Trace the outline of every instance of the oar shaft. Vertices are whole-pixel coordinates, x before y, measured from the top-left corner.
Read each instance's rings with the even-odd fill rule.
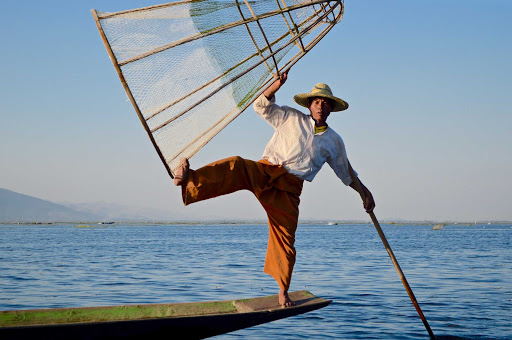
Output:
[[[435,339],[435,336],[427,321],[425,317],[403,272],[395,256],[379,223],[374,213],[370,211],[369,215],[378,233],[399,276],[411,300],[425,327],[428,332],[431,339]],[[366,200],[366,196],[364,192],[360,182],[358,178],[355,174],[352,168],[349,163],[349,170],[350,174],[355,186],[364,203]]]

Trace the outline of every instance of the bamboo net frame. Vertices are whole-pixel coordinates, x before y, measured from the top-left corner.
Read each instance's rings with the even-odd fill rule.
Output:
[[[242,113],[272,82],[275,76],[287,71],[318,43],[343,17],[344,0],[318,0],[314,1],[294,0],[292,5],[287,5],[285,0],[239,0],[187,0],[112,13],[106,13],[91,10],[104,44],[130,101],[168,173],[173,178],[180,157],[192,157],[225,127]],[[156,105],[149,106],[144,100],[152,95],[151,86],[139,86],[134,76],[148,64],[157,63],[159,58],[166,58],[176,51],[182,51],[194,44],[205,44],[204,51],[211,51],[209,44],[215,46],[215,40],[203,40],[236,32],[240,26],[247,34],[248,42],[253,48],[237,62],[225,62],[226,56],[219,55],[217,60],[213,49],[213,62],[205,61],[205,65],[213,69],[219,64],[222,70],[213,76],[205,76],[201,83],[176,96],[163,95],[164,99]],[[147,33],[145,25],[139,32],[129,28],[128,38],[113,31],[124,25],[142,19],[155,20],[150,23],[171,22],[175,20],[185,27],[192,22],[197,28],[196,32],[150,48],[137,46],[131,50],[120,48],[120,42],[132,37],[138,38]],[[178,129],[182,122],[197,113],[189,113],[199,107],[203,108],[215,100],[226,98],[226,93],[232,93],[234,105],[216,118],[211,117],[207,127],[177,146],[167,147],[168,130]],[[230,21],[205,28],[196,24],[202,14],[207,16],[218,11],[231,11],[231,7],[240,18],[230,17]],[[286,54],[295,47],[299,50],[293,56],[285,58]],[[184,9],[188,10],[190,18],[182,18]],[[284,27],[273,30],[270,25],[277,24]],[[256,83],[245,81],[258,76]],[[307,36],[311,38],[309,42],[303,40]],[[262,73],[260,66],[264,66],[266,70]],[[172,64],[174,58],[166,59]]]
[[[218,76],[205,83],[203,87],[205,87],[213,83],[224,76],[237,67],[243,64],[248,60],[257,55],[260,55],[265,64],[271,73],[270,67],[267,62],[267,58],[263,57],[263,53],[268,49],[268,46],[263,47],[265,48],[260,49],[254,40],[255,47],[259,50],[253,54],[249,56],[234,66]],[[172,106],[200,90],[202,88],[198,88],[178,99],[167,105],[155,112],[149,115],[146,119],[147,120],[151,119],[159,113]],[[283,34],[278,38],[270,44],[276,44],[287,36],[287,34]],[[302,52],[306,52],[299,35],[297,39],[301,42],[300,45]],[[175,115],[173,120],[179,118],[179,115]],[[299,24],[299,26],[303,26],[304,22]],[[316,16],[320,12],[314,12]],[[308,20],[312,18],[311,17],[306,19]],[[249,35],[253,38],[252,34]],[[248,29],[248,34],[250,31]]]
[[[200,104],[204,101],[209,98],[220,90],[245,74],[255,68],[261,64],[261,62],[258,62],[251,67],[243,71],[229,81],[225,83],[221,86],[203,98],[199,101],[194,103],[194,104],[178,114],[171,119],[151,130],[152,133],[160,129],[176,119],[180,117],[193,107]],[[277,62],[275,61],[275,57],[276,53],[282,50],[296,40],[298,37],[293,39],[285,45],[275,52],[272,52],[271,45],[265,37],[265,41],[267,42],[267,47],[270,52],[270,56],[273,60],[277,70]],[[313,23],[316,24],[328,14],[327,13]],[[262,60],[266,65],[266,62],[269,58],[267,57]],[[315,25],[310,25],[309,29],[310,28]]]

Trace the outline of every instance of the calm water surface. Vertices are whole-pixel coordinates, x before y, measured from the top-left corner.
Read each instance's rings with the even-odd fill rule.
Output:
[[[80,229],[73,225],[0,225],[0,310],[203,301],[237,299],[275,294],[278,288],[273,279],[262,273],[268,234],[266,225],[115,225]],[[298,228],[296,246],[298,254],[291,290],[306,289],[319,296],[334,300],[331,305],[321,310],[220,336],[215,339],[243,338],[248,339],[320,339],[428,339],[427,334],[374,228],[364,225],[324,225],[302,224]],[[386,236],[433,330],[437,335],[471,339],[512,339],[512,225],[447,226],[442,230],[432,230],[432,225],[383,225]]]

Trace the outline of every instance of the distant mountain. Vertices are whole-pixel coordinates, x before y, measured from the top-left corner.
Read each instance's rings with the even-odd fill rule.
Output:
[[[70,222],[93,221],[102,221],[101,217],[93,213],[79,211],[69,207],[23,194],[18,193],[5,189],[0,188],[0,222]]]

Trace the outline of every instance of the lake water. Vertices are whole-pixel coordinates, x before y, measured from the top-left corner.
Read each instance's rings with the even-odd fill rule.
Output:
[[[266,225],[243,224],[205,225],[115,225],[79,228],[74,225],[0,225],[0,310],[205,301],[236,299],[277,294],[277,284],[262,271],[268,234]],[[334,300],[330,306],[313,312],[220,336],[214,339],[242,338],[247,339],[428,339],[428,335],[411,302],[374,228],[367,225],[350,225],[300,224],[296,237],[297,261],[290,290],[309,290],[315,295]],[[433,225],[383,225],[384,232],[434,333],[439,336],[473,339],[512,339],[512,224],[497,225],[448,225],[442,230],[432,230]]]

